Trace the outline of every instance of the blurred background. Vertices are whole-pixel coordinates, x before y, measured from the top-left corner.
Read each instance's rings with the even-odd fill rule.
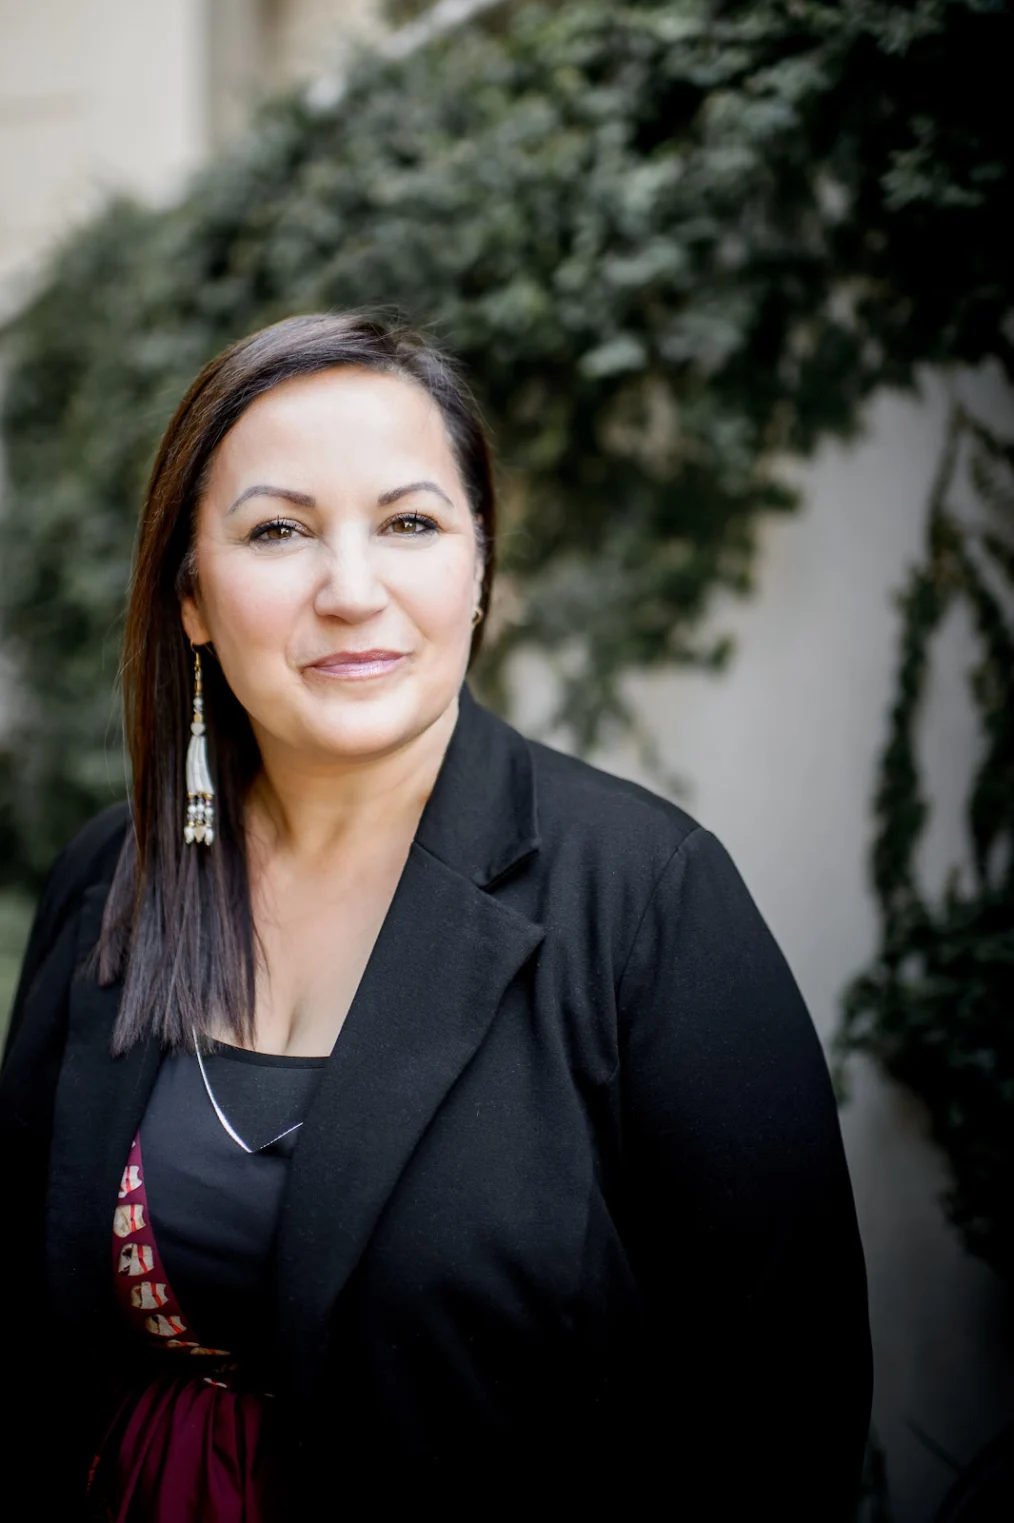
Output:
[[[155,442],[192,374],[224,343],[289,312],[367,304],[395,305],[461,356],[489,420],[500,462],[504,523],[501,582],[477,687],[522,728],[674,797],[724,840],[787,955],[834,1065],[870,1278],[876,1388],[865,1519],[994,1518],[1001,1451],[988,1448],[1014,1416],[1009,1285],[1014,1267],[1014,309],[1008,85],[1012,8],[986,0],[530,3],[450,0],[0,0],[0,383],[3,399],[0,517],[0,1012],[7,1010],[34,899],[49,862],[80,822],[124,790],[116,686],[120,619],[137,510]]]

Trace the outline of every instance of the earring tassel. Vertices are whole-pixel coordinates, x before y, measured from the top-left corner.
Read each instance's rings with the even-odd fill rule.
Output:
[[[195,691],[191,735],[186,758],[187,815],[183,835],[186,844],[203,843],[210,846],[214,840],[214,791],[207,759],[206,728],[203,719],[203,700],[199,656],[195,653]]]

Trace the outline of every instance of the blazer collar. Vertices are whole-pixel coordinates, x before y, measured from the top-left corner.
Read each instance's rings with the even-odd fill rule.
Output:
[[[525,738],[479,705],[465,684],[460,693],[458,718],[432,794],[425,808],[416,835],[417,844],[482,888],[488,888],[539,848],[537,803],[531,751]]]

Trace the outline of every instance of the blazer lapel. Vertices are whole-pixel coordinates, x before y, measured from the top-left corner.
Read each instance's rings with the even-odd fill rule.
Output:
[[[110,1056],[111,1037],[121,986],[100,987],[93,979],[78,973],[70,986],[67,1046],[56,1093],[46,1223],[46,1266],[54,1307],[78,1328],[88,1327],[98,1308],[111,1303],[111,1251],[113,1215],[120,1177],[162,1059],[157,1043],[149,1039],[116,1060]],[[97,940],[108,884],[103,883],[86,890],[79,926],[77,957],[81,960]]]
[[[328,1313],[358,1262],[373,1229],[427,1125],[488,1031],[508,984],[543,940],[543,929],[497,900],[487,886],[538,847],[529,755],[521,737],[475,706],[465,693],[461,718],[383,927],[302,1130],[291,1164],[278,1238],[280,1349],[291,1389],[305,1392],[311,1386],[325,1338]]]
[[[438,1106],[481,1043],[509,981],[542,940],[542,929],[506,908],[414,845],[387,917],[293,1155],[279,1235],[280,1346],[297,1389],[310,1378],[331,1306],[350,1276],[399,1177]]]

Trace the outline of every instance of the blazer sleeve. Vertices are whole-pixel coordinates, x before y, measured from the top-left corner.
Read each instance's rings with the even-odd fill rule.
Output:
[[[18,981],[10,1013],[4,1047],[3,1064],[7,1063],[17,1040],[34,986],[62,933],[79,907],[83,890],[99,878],[111,879],[128,821],[126,805],[117,804],[108,808],[82,828],[54,860],[44,883],[23,957]],[[72,967],[65,970],[68,980]]]
[[[126,809],[118,805],[87,824],[56,859],[45,882],[33,923],[12,1008],[0,1077],[0,1219],[9,1226],[7,1250],[0,1257],[0,1305],[13,1308],[5,1340],[6,1365],[15,1373],[17,1399],[0,1432],[0,1463],[3,1467],[3,1498],[13,1518],[38,1515],[40,1495],[45,1515],[76,1523],[81,1509],[78,1447],[86,1428],[65,1379],[66,1353],[46,1301],[45,1279],[41,1268],[54,1103],[67,1035],[68,995],[74,974],[82,896],[91,883],[109,879],[126,829]],[[56,1429],[53,1425],[54,1390],[58,1391]]]
[[[761,1517],[828,1523],[853,1517],[869,1417],[872,1377],[864,1262],[831,1085],[819,1040],[787,965],[729,856],[715,837],[698,826],[667,862],[644,913],[618,989],[621,1025],[620,1076],[629,1248],[647,1308],[646,1344],[656,1373],[643,1427],[655,1452],[679,1457],[678,1494],[698,1497],[693,1517]]]
[[[67,847],[54,860],[47,876],[35,913],[22,960],[18,981],[10,1011],[4,1047],[4,1062],[10,1053],[22,1023],[29,992],[58,933],[64,917],[66,895],[64,891]]]

